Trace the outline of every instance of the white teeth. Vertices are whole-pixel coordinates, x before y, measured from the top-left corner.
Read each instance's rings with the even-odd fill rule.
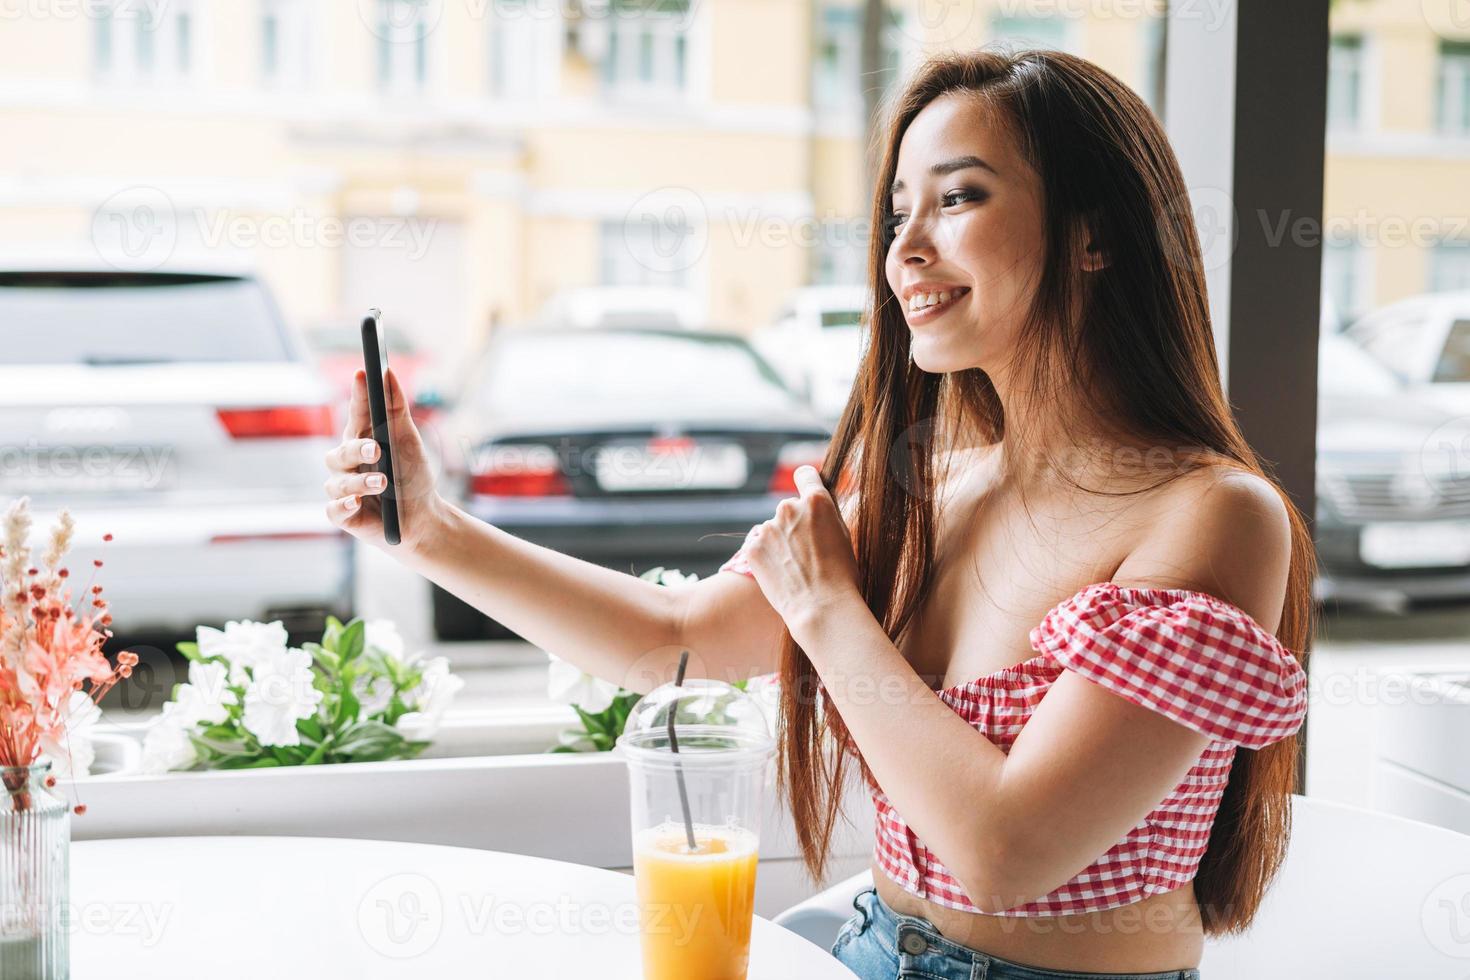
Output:
[[[963,289],[952,290],[933,293],[917,293],[912,296],[909,302],[910,312],[916,312],[923,309],[948,302],[952,298],[956,298],[963,293]]]

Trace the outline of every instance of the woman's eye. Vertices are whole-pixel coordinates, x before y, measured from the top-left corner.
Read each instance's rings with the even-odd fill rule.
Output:
[[[908,216],[901,213],[892,213],[887,219],[885,223],[886,228],[891,232],[896,230]]]
[[[942,198],[944,207],[949,207],[970,201],[979,200],[983,197],[981,194],[970,190],[956,190],[948,193]]]

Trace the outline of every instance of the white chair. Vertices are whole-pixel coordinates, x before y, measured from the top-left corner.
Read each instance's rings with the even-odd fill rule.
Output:
[[[1470,836],[1380,812],[1293,795],[1293,834],[1287,858],[1246,935],[1207,939],[1200,969],[1204,980],[1270,980],[1309,976],[1331,977],[1335,980],[1381,980],[1385,978],[1470,978]],[[872,883],[866,872],[838,884],[780,914],[775,921],[819,945],[830,946],[843,922],[853,914],[852,898]]]

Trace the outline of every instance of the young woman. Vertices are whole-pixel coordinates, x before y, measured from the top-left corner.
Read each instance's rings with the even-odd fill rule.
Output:
[[[869,339],[856,386],[821,469],[799,472],[800,487],[710,580],[668,589],[532,545],[473,519],[439,499],[395,378],[390,383],[405,540],[392,554],[542,647],[635,690],[666,680],[680,649],[690,648],[702,673],[728,679],[781,670],[781,775],[810,871],[821,877],[849,763],[863,776],[878,808],[873,890],[861,894],[833,949],[861,978],[1197,978],[1203,936],[1245,929],[1285,854],[1304,697],[1314,558],[1304,522],[1240,436],[1220,385],[1198,248],[1178,164],[1156,119],[1130,89],[1096,66],[1061,53],[984,51],[929,60],[893,105],[874,208]],[[372,456],[360,375],[344,443],[329,455],[329,515],[352,534],[382,545],[374,488],[358,467]]]

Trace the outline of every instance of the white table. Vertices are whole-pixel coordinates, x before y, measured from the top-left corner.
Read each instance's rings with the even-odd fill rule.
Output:
[[[278,978],[321,980],[378,978],[597,978],[641,980],[638,910],[632,876],[567,863],[467,848],[358,840],[288,837],[168,837],[78,842],[71,846],[72,980]],[[852,980],[853,976],[826,951],[759,917],[754,920],[749,980]]]

